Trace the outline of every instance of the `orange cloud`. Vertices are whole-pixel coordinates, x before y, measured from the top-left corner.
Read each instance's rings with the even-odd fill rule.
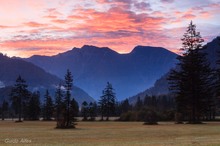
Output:
[[[134,14],[136,13],[130,11],[126,11],[120,8],[116,7],[110,9],[106,12],[98,12],[92,9],[82,10],[83,9],[74,10],[75,14],[69,16],[68,18],[73,19],[71,20],[75,22],[80,21],[79,26],[77,26],[77,28],[84,29],[91,31],[98,32],[106,32],[111,31],[109,32],[121,30],[136,31],[141,28],[145,30],[160,29],[162,25],[166,21],[164,18],[160,17],[153,17],[149,16],[146,14]]]
[[[195,18],[196,18],[196,16],[192,14],[186,14],[182,16],[182,18],[187,19],[191,19],[191,20]]]
[[[202,11],[201,13],[200,11],[200,17],[207,19],[211,17],[211,14],[210,13],[206,11]]]
[[[10,26],[0,25],[0,27],[1,29],[10,28]]]
[[[53,20],[51,21],[53,22],[61,24],[65,24],[68,23],[68,20],[59,19],[55,19]]]
[[[27,22],[23,24],[29,27],[43,27],[47,26],[47,24],[43,24],[36,22],[30,21],[32,22]]]
[[[101,38],[98,34],[97,36],[94,35],[86,37],[74,37],[55,39],[50,39],[50,37],[44,40],[41,39],[31,40],[24,38],[26,40],[19,39],[15,41],[7,41],[3,42],[0,46],[3,48],[13,49],[17,52],[16,56],[26,57],[30,56],[34,54],[47,55],[54,55],[68,50],[72,48],[73,47],[80,47],[86,44],[91,45],[93,45],[101,47],[109,47],[116,51],[121,53],[125,53],[129,52],[137,45],[144,45],[161,46],[162,46],[166,47],[174,45],[168,43],[168,42],[173,39],[166,37],[168,36],[161,35],[162,32],[158,31],[160,32],[155,31],[154,33],[150,32],[146,32],[143,34],[138,33],[134,32],[130,32],[118,31],[117,33],[115,32],[111,32],[104,34],[107,36],[102,36]]]
[[[41,2],[38,2],[31,0],[26,2],[29,7],[19,4],[22,8],[18,7],[13,4],[12,8],[5,2],[3,3],[10,11],[3,13],[3,9],[0,4],[0,14],[7,14],[7,17],[4,16],[0,23],[0,27],[2,30],[0,38],[0,51],[6,51],[11,53],[14,50],[18,56],[29,56],[34,54],[51,55],[71,49],[73,47],[80,47],[85,44],[103,47],[107,46],[118,52],[128,52],[137,45],[141,45],[162,46],[176,52],[181,44],[180,39],[184,31],[181,26],[187,26],[187,23],[192,19],[199,22],[203,21],[204,22],[215,23],[218,21],[207,21],[216,19],[216,14],[220,13],[219,3],[216,3],[192,6],[185,8],[174,7],[176,1],[170,0],[161,0],[159,3],[163,5],[157,5],[157,3],[150,3],[132,0],[97,0],[91,1],[94,5],[89,5],[82,0],[69,2],[70,1],[60,2],[56,1],[52,2],[48,5],[44,0],[38,0]],[[15,20],[9,18],[14,18],[15,14],[19,9],[19,15]],[[27,14],[22,13],[20,9],[28,9]],[[9,24],[13,24],[15,26],[6,26]],[[14,17],[8,17],[9,14]],[[169,3],[161,3],[164,2],[171,2]],[[167,9],[163,6],[166,5]],[[13,9],[15,6],[16,10]],[[152,8],[157,8],[156,10]]]
[[[129,52],[137,45],[143,45],[162,46],[166,47],[168,43],[166,42],[170,41],[167,36],[162,34],[162,29],[163,25],[169,21],[162,16],[151,16],[145,13],[136,14],[135,12],[129,11],[123,8],[119,7],[113,7],[105,12],[96,11],[95,9],[84,9],[82,8],[74,9],[70,15],[65,19],[57,19],[62,14],[57,13],[57,9],[50,9],[46,11],[50,14],[46,16],[55,16],[53,17],[46,17],[51,24],[46,25],[43,23],[35,22],[31,21],[23,24],[29,27],[37,28],[41,27],[41,29],[32,29],[25,32],[30,35],[24,36],[20,35],[13,41],[8,41],[2,42],[1,47],[10,49],[14,49],[18,52],[23,52],[16,55],[25,57],[30,56],[34,54],[49,55],[53,55],[67,50],[73,47],[80,47],[86,44],[91,45],[102,47],[109,47],[118,52],[123,53]],[[64,24],[67,27],[65,28],[59,26]],[[35,33],[38,37],[33,37]],[[56,35],[60,33],[60,36]]]

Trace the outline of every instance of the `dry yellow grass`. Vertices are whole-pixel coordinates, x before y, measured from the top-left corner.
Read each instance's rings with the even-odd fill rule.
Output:
[[[216,146],[220,145],[220,123],[217,122],[198,125],[176,125],[172,123],[166,122],[159,123],[159,125],[150,126],[144,125],[140,122],[78,122],[77,129],[60,130],[62,129],[54,129],[56,122],[31,122],[15,123],[12,121],[0,121],[0,145],[56,145],[63,146],[67,145],[86,146],[178,146],[188,146],[203,145]]]

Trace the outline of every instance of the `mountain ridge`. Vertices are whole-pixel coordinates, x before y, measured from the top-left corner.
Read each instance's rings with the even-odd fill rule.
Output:
[[[28,86],[30,91],[40,91],[41,93],[41,99],[42,99],[46,90],[47,89],[53,92],[51,92],[52,97],[54,97],[55,89],[55,87],[61,82],[63,82],[63,79],[51,74],[47,72],[41,68],[29,62],[16,58],[12,58],[5,56],[4,55],[0,53],[0,69],[1,67],[0,74],[0,88],[1,90],[0,95],[0,99],[2,102],[2,98],[9,98],[9,88],[10,88],[14,85],[16,80],[19,75],[23,78],[24,78]],[[74,85],[72,93],[74,97],[80,105],[84,100],[90,101],[88,102],[94,101],[86,92],[79,88],[75,86]]]
[[[98,99],[101,95],[104,88],[107,82],[113,83],[112,84],[116,91],[115,91],[118,98],[120,100],[149,87],[152,86],[155,81],[166,72],[175,64],[176,60],[176,54],[165,49],[161,47],[139,46],[135,47],[130,53],[120,54],[114,51],[107,47],[97,47],[89,45],[85,45],[81,48],[74,48],[71,50],[52,56],[34,56],[25,59],[25,60],[33,63],[38,66],[59,77],[64,73],[64,68],[70,69],[73,74],[74,80],[76,85],[81,88],[88,92],[93,98]]]
[[[130,104],[131,103],[137,102],[136,101],[139,96],[143,100],[146,95],[159,95],[168,94],[169,92],[168,86],[169,87],[167,79],[169,75],[169,72],[168,72],[165,74],[155,82],[154,86],[151,87],[141,92],[136,94],[133,96],[129,97]],[[210,42],[209,42],[205,45],[204,46],[204,52],[208,55],[206,56],[209,61],[212,68],[214,68],[216,67],[216,63],[218,56],[217,58],[217,54],[218,50],[220,53],[220,36],[219,36],[215,38]]]

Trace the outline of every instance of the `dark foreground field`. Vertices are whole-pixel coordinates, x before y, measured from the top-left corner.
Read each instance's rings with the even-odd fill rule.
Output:
[[[172,123],[166,122],[159,123],[159,125],[149,126],[144,125],[140,122],[78,122],[77,129],[62,130],[58,129],[54,129],[56,122],[31,122],[15,123],[12,121],[0,121],[0,145],[65,145],[88,146],[174,146],[199,145],[220,146],[220,123],[216,122],[198,125],[190,125],[186,124],[182,125],[176,125]]]

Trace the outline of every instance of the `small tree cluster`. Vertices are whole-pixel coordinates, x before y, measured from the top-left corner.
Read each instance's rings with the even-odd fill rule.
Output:
[[[61,85],[58,86],[56,93],[56,106],[55,104],[56,110],[56,116],[57,124],[56,128],[75,128],[75,122],[74,124],[75,118],[73,117],[77,116],[78,110],[78,104],[73,97],[72,99],[71,96],[71,92],[73,84],[73,78],[71,73],[68,69],[67,72],[65,76],[65,82],[64,86],[65,90],[65,93],[63,93],[61,89]]]
[[[16,79],[16,82],[11,92],[11,96],[12,104],[11,106],[15,112],[15,115],[18,115],[18,122],[22,122],[22,118],[25,120],[39,120],[41,112],[42,112],[43,120],[53,120],[54,116],[57,122],[57,128],[74,128],[75,126],[75,122],[74,124],[75,119],[74,117],[78,115],[79,109],[78,104],[75,100],[75,99],[71,97],[72,83],[73,81],[71,73],[68,69],[66,74],[65,79],[64,89],[61,89],[63,85],[59,84],[57,88],[55,95],[55,103],[53,103],[53,101],[48,90],[46,90],[44,97],[44,102],[42,106],[41,107],[40,100],[40,93],[38,92],[34,92],[32,93],[27,89],[28,87],[25,80],[20,76]],[[1,113],[3,121],[5,116],[6,111],[8,108],[8,103],[6,108],[6,102],[3,102],[3,104],[1,108]]]
[[[5,116],[6,118],[8,116],[9,106],[8,102],[5,100],[4,99],[0,108],[0,112],[2,120],[5,120]]]
[[[49,121],[52,120],[54,108],[54,106],[52,98],[50,95],[48,90],[46,90],[46,92],[44,96],[44,100],[43,111],[43,120]]]
[[[41,111],[40,102],[40,93],[38,92],[34,92],[30,95],[29,102],[28,100],[26,107],[28,108],[25,110],[27,115],[26,116],[26,120],[39,120]]]
[[[30,96],[29,92],[27,88],[28,87],[25,80],[19,75],[13,88],[11,94],[12,104],[16,114],[18,114],[18,121],[16,122],[22,122],[22,114],[25,115],[24,113],[25,109],[26,107],[27,109],[27,104]]]
[[[97,105],[94,101],[94,103],[90,102],[89,105],[85,100],[82,104],[81,109],[81,114],[83,118],[82,120],[85,121],[89,121],[87,120],[91,121],[94,121],[97,114]]]
[[[41,108],[40,107],[40,93],[38,92],[34,92],[32,93],[27,89],[28,87],[25,80],[19,75],[13,88],[12,89],[10,96],[11,96],[12,104],[11,106],[12,108],[15,112],[13,112],[17,115],[18,113],[18,120],[15,122],[22,122],[22,118],[25,120],[39,120]],[[13,115],[12,116],[13,118]]]
[[[107,121],[108,121],[110,116],[113,115],[114,115],[115,109],[116,98],[115,95],[114,90],[112,86],[108,81],[106,86],[107,87],[103,90],[102,95],[100,98],[100,99],[98,103],[99,104],[99,108],[101,115],[101,120],[104,120],[104,116],[105,116]]]
[[[123,112],[120,116],[120,120],[123,121],[144,121],[146,125],[147,124],[157,124],[157,121],[160,120],[173,120],[174,114],[174,102],[171,96],[164,95],[156,96],[150,96],[146,95],[144,99],[142,100],[138,97],[136,102],[133,106],[128,104],[127,105],[127,101],[123,101],[126,103],[127,110],[128,108],[130,109],[126,111],[128,112]]]

